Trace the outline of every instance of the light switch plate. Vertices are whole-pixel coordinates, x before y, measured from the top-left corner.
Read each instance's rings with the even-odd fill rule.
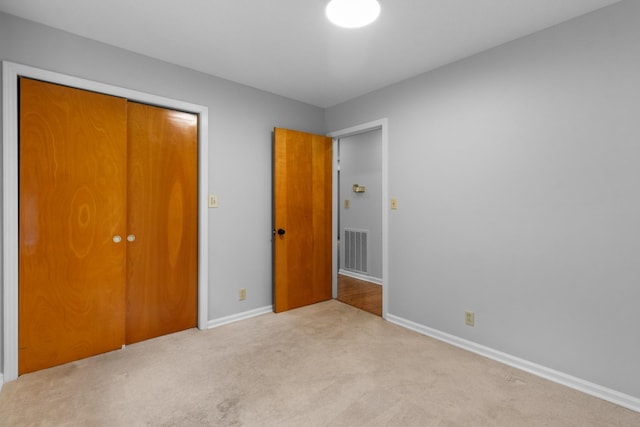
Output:
[[[218,200],[217,195],[209,195],[208,200],[208,207],[211,208],[217,208],[218,206]]]

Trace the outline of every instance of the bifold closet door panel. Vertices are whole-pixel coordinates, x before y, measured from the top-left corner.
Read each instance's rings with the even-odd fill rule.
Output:
[[[124,236],[126,216],[126,175],[127,103],[124,99],[23,78],[20,82],[19,215],[19,374],[26,373],[120,348],[124,342],[126,245],[114,242],[114,236]]]
[[[198,183],[197,154],[198,120],[197,115],[137,103],[129,102],[128,111],[128,236],[126,344],[131,343],[194,327],[197,323],[197,281]]]

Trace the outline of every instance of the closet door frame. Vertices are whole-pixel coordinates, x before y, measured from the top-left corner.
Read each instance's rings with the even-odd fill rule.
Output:
[[[197,316],[199,329],[203,330],[208,328],[208,272],[207,268],[208,250],[207,194],[208,182],[208,107],[123,88],[11,62],[3,61],[2,74],[3,121],[2,174],[3,198],[2,202],[3,222],[2,238],[3,310],[3,378],[0,378],[0,383],[15,380],[18,376],[18,333],[19,237],[18,233],[19,197],[19,170],[18,147],[19,129],[18,124],[19,102],[18,77],[26,77],[124,98],[129,100],[196,114],[199,116],[198,133],[198,312]]]

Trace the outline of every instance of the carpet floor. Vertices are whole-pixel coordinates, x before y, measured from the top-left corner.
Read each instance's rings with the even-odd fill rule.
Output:
[[[0,426],[581,426],[640,426],[640,414],[391,324],[376,316],[334,300],[279,314],[267,314],[206,331],[190,330],[131,345],[124,349],[26,375],[5,385],[0,393]]]

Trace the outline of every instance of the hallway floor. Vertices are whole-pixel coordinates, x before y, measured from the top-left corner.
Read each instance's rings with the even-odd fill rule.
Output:
[[[340,301],[378,316],[382,316],[382,286],[380,285],[339,274],[338,277],[338,295],[337,299]]]

